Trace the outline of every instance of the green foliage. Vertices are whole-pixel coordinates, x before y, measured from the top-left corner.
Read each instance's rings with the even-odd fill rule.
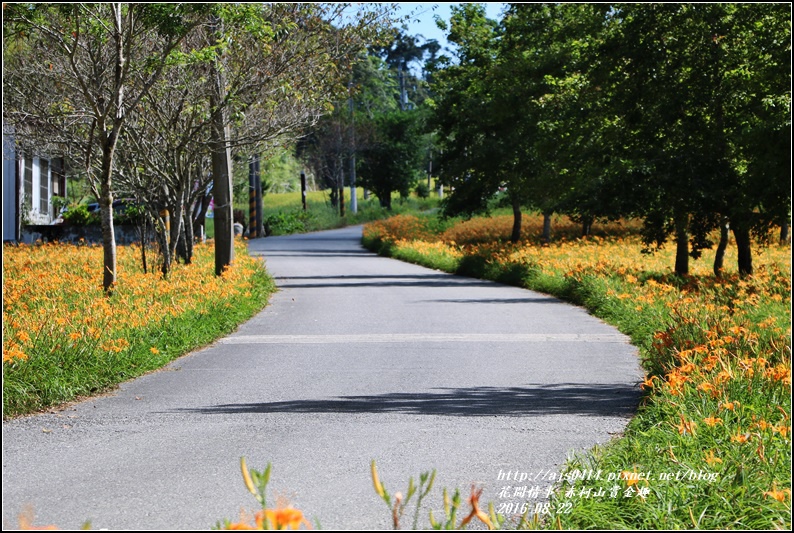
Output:
[[[65,197],[61,196],[52,196],[51,200],[50,202],[55,212],[58,213],[65,207],[69,204],[69,200]]]
[[[276,235],[281,235],[306,232],[307,222],[311,217],[310,212],[299,210],[290,212],[280,212],[266,217],[264,223],[266,230]]]
[[[300,163],[295,157],[292,152],[285,149],[278,149],[271,155],[262,161],[263,185],[263,190],[267,184],[266,192],[270,194],[277,193],[286,193],[300,190],[300,174],[302,167]]]
[[[415,188],[415,192],[418,198],[428,198],[430,195],[430,190],[428,186],[425,181],[419,181]]]
[[[673,233],[681,251],[676,259],[676,271],[686,273],[688,252],[694,257],[713,245],[708,233],[728,218],[742,252],[739,256],[742,274],[752,273],[749,237],[751,227],[765,234],[772,224],[786,224],[790,217],[790,10],[781,4],[511,4],[499,25],[486,19],[482,5],[467,4],[453,9],[448,38],[457,45],[457,60],[434,73],[432,126],[440,133],[442,178],[453,191],[444,203],[447,214],[484,212],[496,191],[503,191],[517,214],[521,205],[545,212],[565,212],[585,224],[597,219],[637,216],[645,219],[645,239],[649,246],[662,246]]]
[[[98,211],[90,212],[86,204],[72,204],[63,215],[63,218],[65,223],[77,226],[82,226],[100,224],[99,215]]]
[[[419,111],[388,112],[374,119],[374,135],[368,146],[360,151],[357,166],[361,184],[372,191],[380,199],[381,205],[387,209],[391,209],[391,197],[393,192],[398,192],[403,196],[407,196],[420,177],[422,158],[422,144],[423,114]]]
[[[417,498],[414,513],[412,529],[416,531],[418,522],[420,510],[424,499],[432,489],[435,479],[436,471],[421,473],[419,477],[419,484],[418,488],[414,482],[413,477],[409,478],[409,483],[405,494],[397,492],[394,496],[394,501],[392,501],[392,495],[388,492],[379,479],[375,460],[371,461],[371,473],[373,481],[373,486],[376,493],[385,503],[392,517],[393,526],[395,530],[400,528],[400,522],[409,503],[416,494]]]

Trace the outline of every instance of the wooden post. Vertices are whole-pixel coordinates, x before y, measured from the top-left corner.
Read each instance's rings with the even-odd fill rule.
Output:
[[[303,211],[307,211],[307,200],[306,179],[305,172],[301,170],[300,178],[301,182],[302,204]]]

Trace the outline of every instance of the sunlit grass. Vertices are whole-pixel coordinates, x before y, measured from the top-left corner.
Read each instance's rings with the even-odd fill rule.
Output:
[[[377,198],[372,194],[365,200],[363,188],[357,188],[357,213],[352,213],[351,206],[350,189],[346,187],[344,200],[345,206],[345,216],[340,216],[339,207],[332,205],[329,191],[307,191],[307,207],[304,212],[300,192],[268,194],[263,198],[263,221],[269,231],[274,235],[280,235],[325,230],[360,224],[389,217],[401,213],[417,213],[436,209],[440,201],[433,195],[429,198],[419,198],[413,195],[405,199],[394,193],[392,203],[392,209],[388,210],[381,207]],[[248,213],[248,206],[239,206],[244,212]]]

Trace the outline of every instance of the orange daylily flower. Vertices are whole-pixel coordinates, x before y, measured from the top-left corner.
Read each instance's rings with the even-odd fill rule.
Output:
[[[479,499],[482,493],[483,489],[477,491],[473,485],[471,495],[468,501],[472,508],[472,509],[469,515],[461,521],[459,528],[463,528],[470,522],[472,518],[476,517],[490,529],[495,529],[493,524],[487,514],[482,511],[479,507]]]
[[[714,455],[714,450],[710,450],[706,456],[705,455],[705,459],[706,463],[710,466],[714,466],[712,465],[717,464],[724,462],[719,458]]]
[[[777,490],[773,485],[773,489],[770,491],[764,491],[763,495],[774,499],[780,502],[784,502],[786,499],[790,499],[791,495],[791,490],[787,488],[782,490]]]
[[[298,530],[302,524],[310,529],[311,525],[304,517],[301,511],[290,506],[282,508],[274,509],[267,509],[257,512],[255,516],[256,522],[260,529],[289,529]]]
[[[643,388],[652,389],[653,387],[653,381],[660,378],[657,377],[659,376],[652,375],[648,377],[647,377],[640,386]]]
[[[694,421],[686,421],[682,415],[680,415],[681,422],[676,426],[679,432],[679,434],[683,435],[685,434],[694,435],[697,425]]]
[[[732,401],[730,402],[726,402],[722,404],[722,408],[733,411],[737,407],[741,404],[737,401]]]

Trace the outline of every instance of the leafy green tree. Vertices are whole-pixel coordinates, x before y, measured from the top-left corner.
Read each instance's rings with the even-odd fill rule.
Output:
[[[444,205],[448,214],[481,210],[498,190],[503,190],[513,210],[514,222],[511,238],[514,242],[520,238],[522,206],[540,210],[546,218],[543,237],[550,239],[550,215],[561,208],[561,199],[569,189],[572,174],[570,132],[568,127],[571,117],[568,111],[576,100],[578,81],[571,66],[574,51],[567,34],[582,12],[578,7],[546,4],[515,4],[508,9],[499,27],[484,17],[484,6],[469,4],[453,11],[449,38],[458,45],[458,61],[435,74],[435,124],[441,134],[444,153],[442,169],[445,181],[454,189]]]
[[[623,181],[629,185],[634,213],[644,218],[646,242],[661,245],[671,233],[675,236],[677,247],[675,272],[688,273],[688,258],[713,245],[707,235],[729,219],[739,251],[739,272],[751,274],[750,229],[764,228],[788,211],[786,176],[791,163],[781,156],[781,147],[790,145],[790,12],[777,6],[713,4],[618,5],[611,14],[611,27],[604,51],[609,63],[613,90],[609,97],[616,121],[621,123],[622,139],[616,154],[624,164]]]
[[[385,44],[369,47],[369,53],[361,58],[353,67],[349,98],[336,103],[333,113],[325,116],[308,133],[298,146],[300,154],[326,187],[330,187],[332,205],[341,205],[344,176],[349,173],[354,156],[357,170],[363,174],[359,183],[376,193],[384,205],[390,205],[393,190],[407,196],[419,173],[419,167],[428,151],[428,137],[418,128],[424,119],[421,110],[427,95],[423,81],[418,79],[405,69],[407,63],[422,63],[428,45],[418,45],[419,38],[397,31],[394,38]],[[416,153],[409,156],[404,152],[409,144]],[[399,119],[395,113],[403,109],[407,116]],[[381,161],[383,169],[370,165],[375,160]],[[418,139],[407,139],[409,133]],[[398,165],[406,167],[399,171]]]
[[[715,17],[717,30],[712,35],[712,68],[718,71],[713,110],[717,132],[721,137],[719,148],[724,150],[730,162],[730,174],[716,183],[715,193],[718,198],[718,214],[728,219],[737,244],[739,273],[749,274],[753,272],[750,239],[751,230],[763,236],[774,225],[786,226],[789,222],[791,207],[791,8],[783,4],[723,4]]]
[[[366,146],[358,151],[357,168],[361,183],[375,194],[384,208],[391,209],[392,201],[392,192],[396,191],[407,197],[419,178],[423,152],[422,134],[424,129],[422,110],[387,112],[376,116],[373,122],[374,128]]]
[[[453,191],[444,200],[444,212],[449,215],[482,211],[487,208],[488,201],[500,188],[505,187],[515,212],[513,234],[514,241],[520,237],[521,214],[520,209],[522,198],[519,182],[511,172],[513,162],[507,153],[508,136],[513,130],[495,113],[494,104],[495,89],[491,87],[496,59],[497,24],[486,18],[483,4],[464,4],[453,8],[449,26],[442,25],[449,32],[448,39],[456,45],[454,62],[442,60],[440,69],[433,73],[433,82],[431,89],[434,94],[430,124],[437,133],[439,155],[437,159],[442,183]]]

